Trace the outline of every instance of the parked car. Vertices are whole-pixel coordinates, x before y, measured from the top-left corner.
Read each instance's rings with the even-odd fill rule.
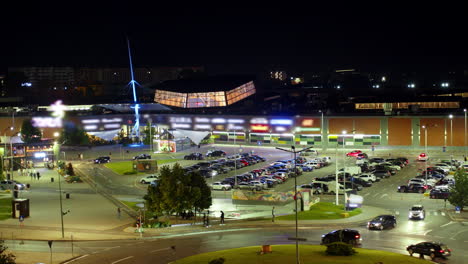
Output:
[[[358,184],[364,187],[370,187],[372,186],[372,182],[371,181],[367,181],[360,178],[359,178],[354,177],[350,178],[350,181],[356,184]]]
[[[21,183],[14,180],[4,180],[0,182],[0,189],[3,190],[11,190],[15,189],[20,190],[24,190],[26,187],[26,185]]]
[[[428,160],[428,157],[426,153],[422,153],[418,156],[417,160],[420,161],[424,161],[424,162]]]
[[[423,193],[426,191],[427,187],[425,185],[414,183],[416,184],[412,184],[406,185],[398,186],[398,192],[411,193]]]
[[[357,161],[358,160],[368,159],[368,155],[365,153],[359,153],[356,157]]]
[[[417,219],[424,220],[425,218],[425,210],[423,206],[421,205],[414,205],[409,209],[409,213],[408,218],[411,219]]]
[[[370,173],[364,173],[359,175],[354,176],[355,178],[359,178],[365,181],[376,182],[376,181],[380,181],[380,178],[376,177],[374,177],[376,176]]]
[[[297,187],[299,189],[307,189],[312,190],[310,191],[314,194],[322,194],[323,192],[323,190],[319,187],[315,187],[313,183],[309,184],[303,184]]]
[[[363,152],[360,150],[354,150],[352,151],[347,153],[346,156],[349,157],[357,157],[359,153],[360,154]]]
[[[367,225],[368,229],[375,229],[382,230],[386,228],[394,228],[396,225],[397,224],[396,217],[392,215],[380,215],[369,221]]]
[[[206,154],[207,157],[222,157],[226,156],[226,152],[225,152],[221,150],[209,150]]]
[[[299,154],[302,156],[317,156],[319,155],[317,150],[313,149],[308,149],[303,151]]]
[[[188,155],[186,155],[184,156],[184,160],[203,160],[204,158],[202,153],[192,153]]]
[[[433,260],[438,257],[445,258],[451,255],[451,249],[445,244],[437,242],[421,242],[421,243],[409,245],[406,249],[411,257],[414,254],[418,254],[430,256]]]
[[[138,155],[133,157],[134,160],[145,159],[151,159],[151,156],[147,154],[140,154]]]
[[[252,185],[251,183],[247,182],[241,182],[237,184],[239,185],[234,186],[235,189],[241,189],[254,190],[258,191],[262,190],[262,186],[258,185]]]
[[[96,164],[109,163],[111,159],[110,158],[109,156],[101,156],[103,157],[99,157],[94,160],[95,165]]]
[[[350,244],[355,245],[355,246],[360,245],[361,237],[360,233],[356,230],[348,229],[340,229],[328,233],[323,235],[322,234],[321,244],[324,245],[329,244],[333,242],[342,242]]]
[[[450,193],[449,189],[447,188],[435,188],[431,190],[429,196],[432,199],[447,199],[449,197]]]
[[[214,190],[220,190],[224,191],[229,190],[233,187],[229,184],[224,184],[220,182],[213,182],[215,183],[211,184],[211,189]]]
[[[158,180],[159,176],[155,175],[149,175],[145,177],[140,179],[140,183],[145,184],[150,184],[152,181],[157,180]]]
[[[392,175],[391,174],[388,170],[382,170],[378,169],[380,170],[376,170],[372,173],[377,177],[382,178],[388,178]]]

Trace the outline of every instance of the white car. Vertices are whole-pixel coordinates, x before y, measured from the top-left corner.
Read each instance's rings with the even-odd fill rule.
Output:
[[[307,162],[302,164],[305,166],[312,167],[315,169],[321,168],[320,167],[320,163],[319,163],[315,161],[307,161]]]
[[[451,170],[451,166],[448,165],[443,163],[438,163],[434,165],[434,167],[439,168],[444,171],[444,173],[448,174]]]
[[[229,190],[232,188],[231,185],[227,184],[223,184],[220,182],[215,182],[211,185],[211,189],[214,190],[220,190],[224,191]]]
[[[159,176],[155,175],[150,175],[140,179],[140,183],[145,184],[150,184],[151,182],[159,179]]]
[[[401,170],[401,167],[397,165],[395,165],[391,163],[387,162],[382,162],[384,163],[380,163],[380,165],[384,165],[389,167],[390,168],[394,169],[398,171]]]
[[[418,161],[427,161],[428,159],[428,157],[426,153],[421,153],[418,157]]]
[[[369,181],[373,182],[380,181],[380,179],[376,177],[376,176],[370,173],[365,173],[361,174],[353,177],[359,178],[365,181]]]
[[[253,186],[260,186],[261,189],[268,189],[268,185],[265,181],[265,183],[263,183],[259,181],[250,181],[250,184]]]

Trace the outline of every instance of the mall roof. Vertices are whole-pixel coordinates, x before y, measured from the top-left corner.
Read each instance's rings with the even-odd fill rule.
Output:
[[[208,77],[193,79],[186,79],[166,81],[153,88],[161,90],[186,93],[197,92],[207,92],[224,91],[228,91],[238,87],[251,81],[254,81],[255,77],[248,75],[225,75],[219,76]]]

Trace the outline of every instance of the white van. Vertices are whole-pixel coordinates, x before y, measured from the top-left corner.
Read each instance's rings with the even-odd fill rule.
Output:
[[[323,193],[331,194],[335,194],[336,193],[337,183],[334,181],[327,182],[323,181],[315,181],[315,180],[311,183],[315,185],[320,184],[323,191]],[[338,194],[345,194],[343,193],[348,192],[352,191],[353,190],[349,188],[347,189],[346,190],[342,184],[338,183]]]

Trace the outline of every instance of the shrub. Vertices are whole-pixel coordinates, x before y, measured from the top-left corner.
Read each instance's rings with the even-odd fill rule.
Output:
[[[346,243],[340,242],[332,242],[334,243],[326,244],[327,248],[325,253],[328,255],[341,256],[349,256],[353,255],[357,253],[353,248],[352,245]]]
[[[212,260],[208,263],[211,264],[222,264],[226,261],[225,260],[224,258],[220,258]]]

